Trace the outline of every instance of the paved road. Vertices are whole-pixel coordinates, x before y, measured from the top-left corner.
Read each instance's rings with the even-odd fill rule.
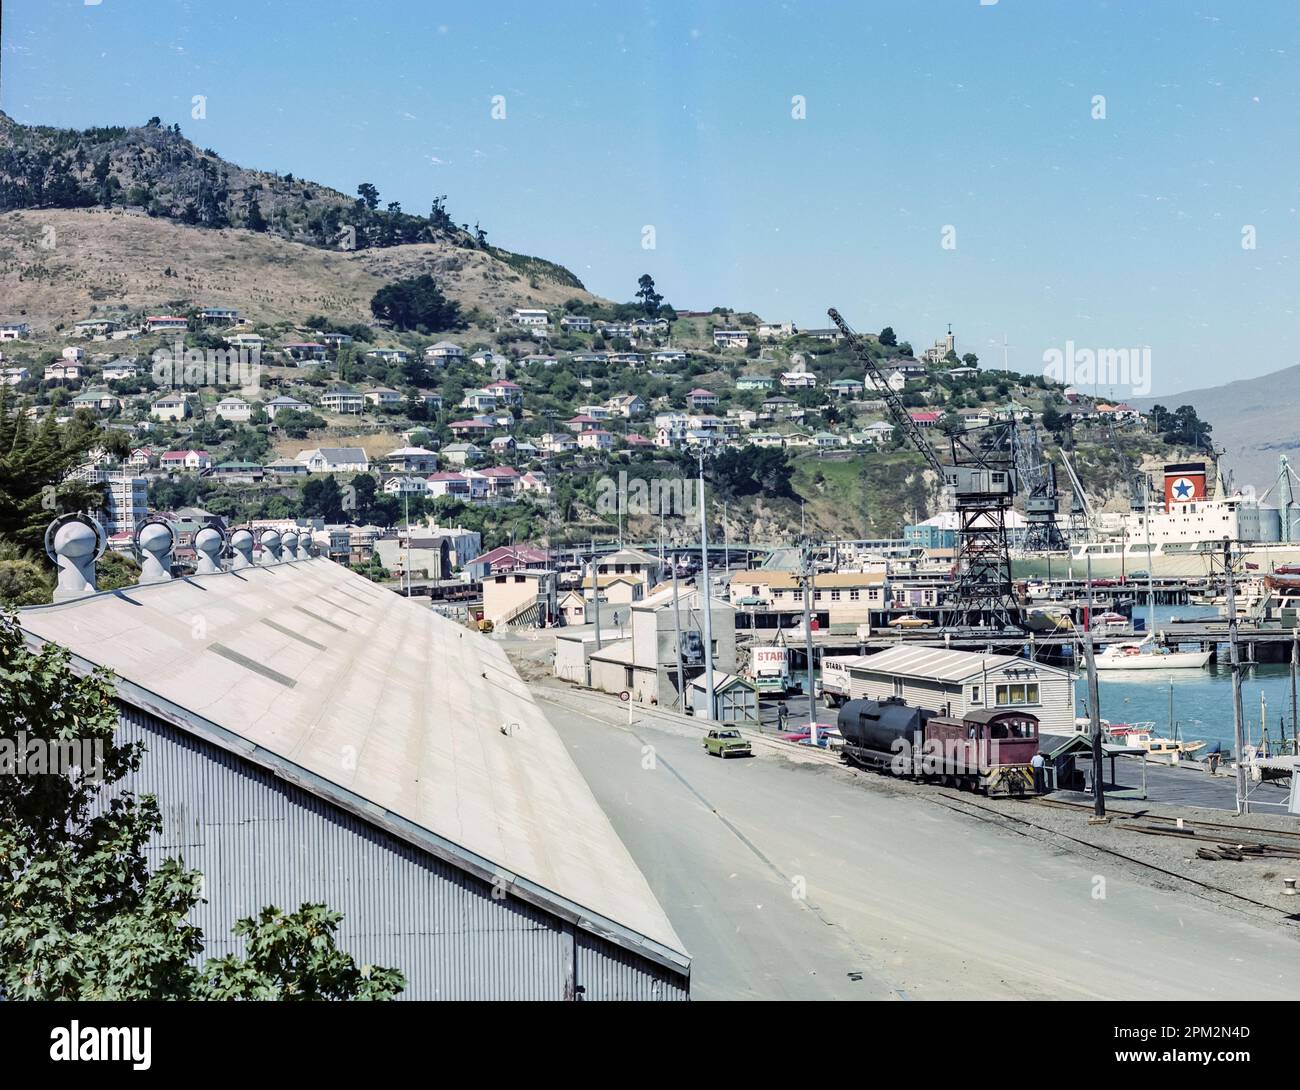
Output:
[[[625,714],[594,706],[590,715],[544,701],[543,706],[694,957],[693,994],[698,998],[836,999],[1037,998],[1300,998],[1300,981],[1292,970],[1300,954],[1300,941],[1287,925],[1263,926],[1186,893],[1157,890],[1136,881],[1116,865],[1091,860],[969,818],[840,769],[771,755],[725,762],[705,754],[691,728],[644,720],[627,727]]]

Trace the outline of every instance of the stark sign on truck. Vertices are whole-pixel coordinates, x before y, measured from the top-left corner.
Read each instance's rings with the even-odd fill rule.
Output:
[[[750,658],[751,679],[761,694],[783,694],[788,688],[788,653],[784,646],[765,645],[751,647]]]

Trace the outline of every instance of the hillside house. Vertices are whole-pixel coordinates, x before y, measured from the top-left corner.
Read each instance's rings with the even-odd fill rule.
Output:
[[[379,387],[366,391],[363,396],[366,402],[377,407],[396,407],[402,405],[404,401],[403,395],[396,389],[384,387]]]
[[[316,473],[355,472],[368,472],[370,464],[364,448],[316,448],[300,452],[297,456],[297,460],[306,466],[310,472]]]
[[[713,333],[713,342],[716,347],[727,349],[735,348],[742,349],[747,349],[750,342],[750,335],[748,331],[741,329],[715,329]]]
[[[427,347],[424,351],[424,357],[427,362],[437,365],[445,365],[464,361],[466,356],[464,349],[452,342],[444,340]]]
[[[183,332],[188,329],[188,320],[184,317],[167,315],[147,316],[145,322],[146,331],[150,333],[173,331]]]
[[[435,498],[448,497],[455,499],[466,500],[470,499],[470,488],[468,480],[463,474],[452,471],[439,471],[430,475],[426,479],[429,494]]]
[[[593,326],[592,319],[586,316],[576,315],[566,315],[560,319],[560,327],[566,332],[581,333],[591,333]]]
[[[179,394],[167,394],[153,402],[150,408],[150,416],[158,420],[171,421],[178,421],[186,419],[190,414],[190,404],[188,398]]]
[[[265,403],[263,407],[268,417],[273,420],[280,411],[287,411],[307,413],[310,407],[305,403],[288,395],[280,395]]]
[[[327,391],[321,398],[321,405],[327,411],[344,415],[359,415],[364,411],[365,399],[361,392],[347,387],[337,387]]]
[[[686,396],[687,407],[693,411],[716,408],[719,401],[718,396],[710,391],[700,388],[691,390]]]
[[[449,444],[442,448],[440,454],[444,461],[452,465],[463,466],[481,460],[484,456],[483,451],[472,443],[465,442]]]
[[[229,396],[222,399],[214,408],[214,416],[227,421],[243,423],[247,422],[251,419],[253,410],[250,404],[241,398],[233,396]]]
[[[514,324],[525,327],[543,329],[549,326],[549,314],[545,309],[535,308],[515,308],[513,315]]]

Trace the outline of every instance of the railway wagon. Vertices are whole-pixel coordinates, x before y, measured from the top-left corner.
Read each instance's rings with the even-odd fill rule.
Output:
[[[880,700],[851,700],[842,707],[837,723],[845,741],[842,753],[851,764],[900,776],[961,786],[991,795],[1026,795],[1034,791],[1031,761],[1039,748],[1037,716],[1015,709],[977,709],[960,716],[940,715],[931,710],[907,705],[899,697]]]

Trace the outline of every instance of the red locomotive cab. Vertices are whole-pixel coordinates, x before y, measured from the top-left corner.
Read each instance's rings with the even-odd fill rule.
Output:
[[[1038,722],[1036,716],[1020,711],[1005,711],[991,716],[984,728],[986,739],[983,755],[987,768],[1011,765],[1028,765],[1039,749]]]

